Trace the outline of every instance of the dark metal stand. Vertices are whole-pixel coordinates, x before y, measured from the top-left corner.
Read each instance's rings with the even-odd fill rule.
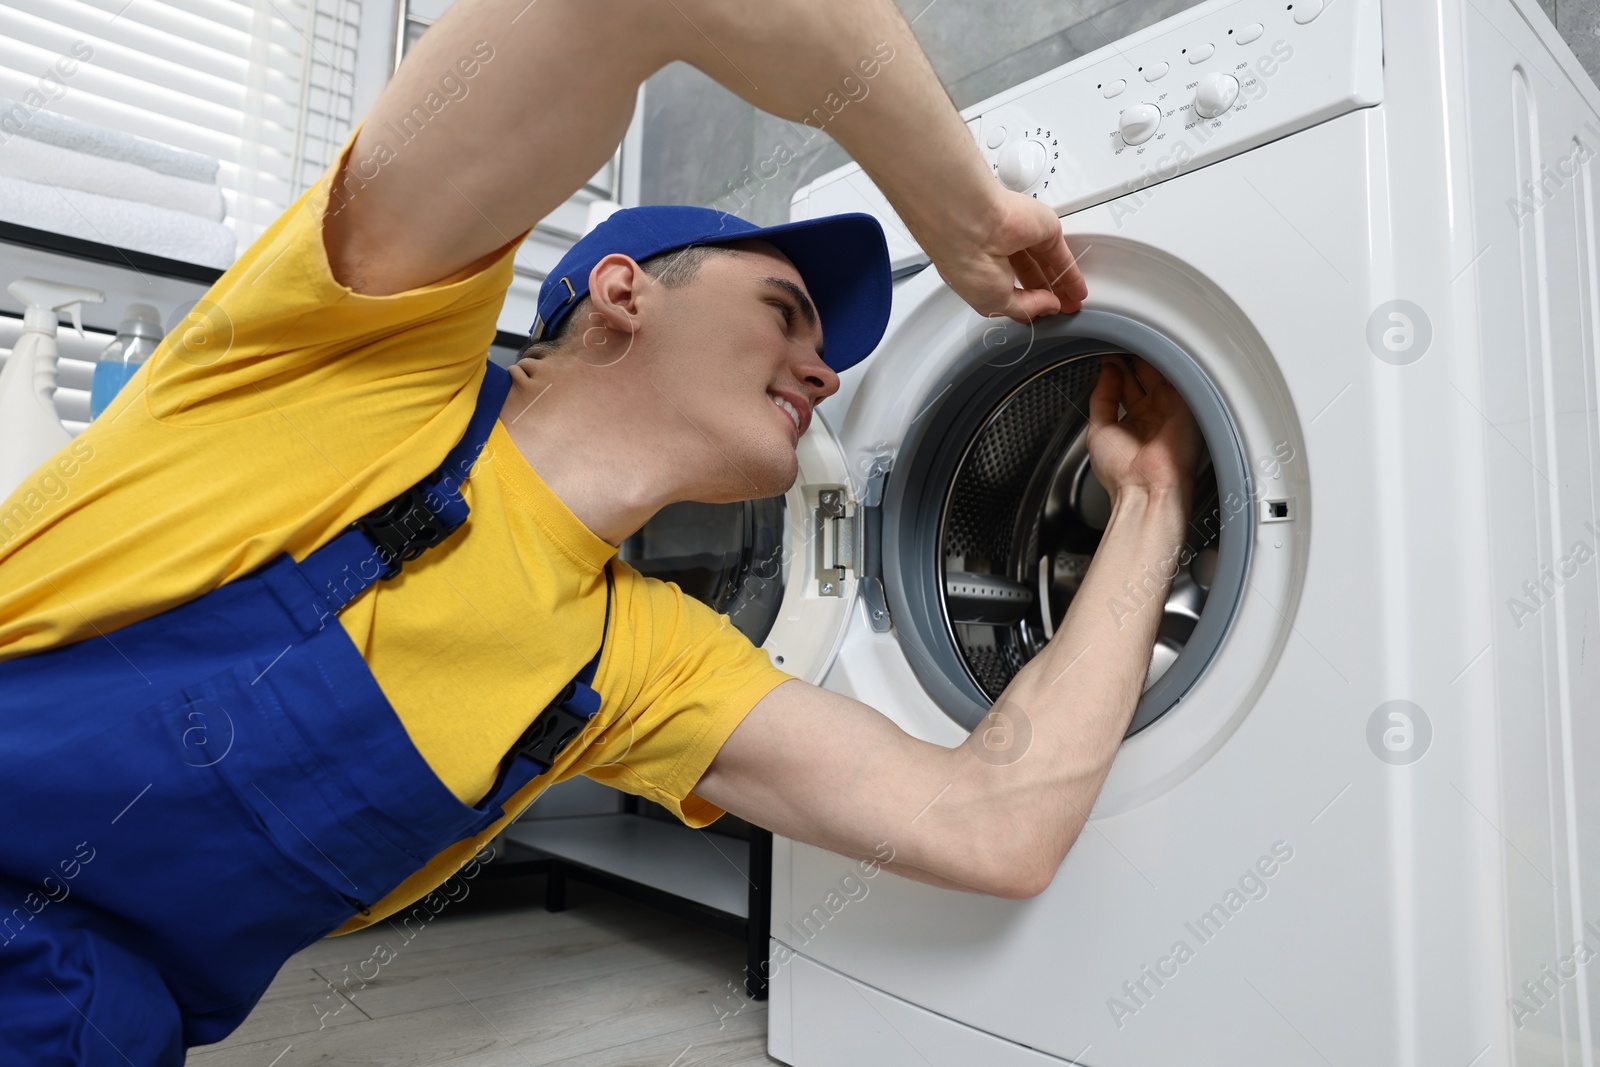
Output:
[[[752,825],[750,835],[750,890],[746,936],[747,952],[746,990],[753,1000],[767,1000],[768,990],[772,889],[772,837],[771,832]]]
[[[672,915],[746,941],[745,992],[752,1000],[765,1000],[768,994],[769,958],[772,888],[772,834],[753,825],[750,829],[750,862],[747,916],[736,915],[584,863],[542,852],[539,848],[518,845],[501,860],[489,866],[506,875],[542,872],[546,877],[544,906],[548,912],[560,912],[568,908],[567,882],[572,881],[592,885]],[[637,814],[637,800],[631,796],[624,799],[624,813]]]

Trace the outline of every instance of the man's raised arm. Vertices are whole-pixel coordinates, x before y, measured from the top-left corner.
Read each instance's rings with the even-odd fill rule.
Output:
[[[844,78],[859,78],[863,61],[880,64],[870,93],[832,118],[828,130],[873,178],[950,285],[980,312],[1022,319],[1079,307],[1085,288],[1051,209],[996,182],[892,0],[458,0],[412,50],[367,117],[326,215],[325,241],[335,277],[360,292],[384,295],[465,275],[561,204],[608,160],[630,122],[638,85],[670,61],[686,60],[757,107],[799,122],[840,92]],[[411,117],[431,96],[437,108],[445,78],[458,88],[423,127]],[[396,135],[409,121],[416,135],[402,143]]]

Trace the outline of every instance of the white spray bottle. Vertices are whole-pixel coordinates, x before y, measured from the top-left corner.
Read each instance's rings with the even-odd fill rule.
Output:
[[[68,311],[81,338],[81,303],[102,303],[105,295],[100,291],[34,278],[24,278],[12,283],[7,290],[26,307],[22,333],[0,373],[0,500],[8,496],[42,464],[73,439],[58,417],[53,398],[56,387],[58,312]]]

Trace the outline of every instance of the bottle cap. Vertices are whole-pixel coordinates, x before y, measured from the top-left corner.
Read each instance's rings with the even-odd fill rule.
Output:
[[[136,303],[127,306],[118,329],[118,334],[160,340],[165,334],[158,310],[149,304]]]

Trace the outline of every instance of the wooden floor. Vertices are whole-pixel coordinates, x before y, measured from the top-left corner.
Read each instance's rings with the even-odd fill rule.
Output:
[[[780,1062],[766,1056],[766,1005],[742,996],[743,942],[679,920],[597,889],[568,883],[569,910],[553,914],[542,910],[542,889],[524,885],[509,906],[449,905],[431,923],[407,931],[390,924],[318,943],[291,959],[248,1020],[225,1042],[190,1050],[188,1067],[303,1067],[319,1063],[352,1067],[541,1067],[550,1063],[590,1067],[769,1067]]]

